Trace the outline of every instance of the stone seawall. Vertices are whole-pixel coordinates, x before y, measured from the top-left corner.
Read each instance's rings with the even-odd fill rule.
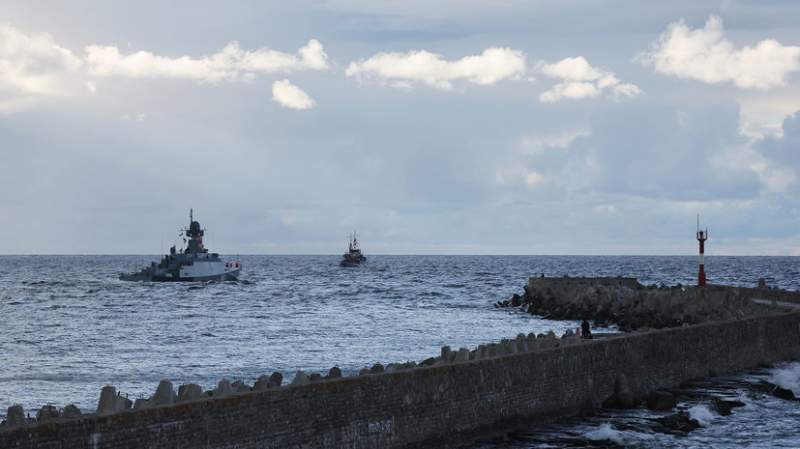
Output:
[[[480,432],[571,414],[589,407],[596,407],[613,392],[615,376],[624,374],[637,395],[677,384],[685,380],[754,366],[758,363],[791,359],[800,356],[800,312],[789,313],[631,334],[607,339],[583,341],[579,344],[457,363],[418,367],[409,370],[327,380],[269,390],[112,414],[62,418],[0,430],[0,447],[29,448],[143,448],[358,448],[455,447]]]

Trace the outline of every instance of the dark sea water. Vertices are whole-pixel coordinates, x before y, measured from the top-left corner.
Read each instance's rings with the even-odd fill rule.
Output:
[[[289,383],[297,371],[326,373],[335,365],[347,376],[378,363],[417,361],[439,354],[442,345],[471,348],[522,333],[555,331],[559,335],[580,323],[544,320],[512,310],[495,308],[492,304],[520,292],[530,276],[635,276],[644,284],[691,284],[696,282],[697,256],[370,256],[364,267],[339,268],[339,256],[240,256],[244,269],[238,282],[174,284],[128,283],[117,280],[118,273],[136,271],[159,256],[0,256],[0,419],[11,405],[19,403],[32,414],[46,403],[61,407],[74,403],[84,412],[95,411],[102,387],[110,384],[132,399],[151,396],[163,378],[176,384],[195,383],[212,390],[222,378],[250,383],[261,375],[279,371]],[[612,417],[596,417],[545,431],[550,434],[598,434],[632,447],[800,447],[800,403],[748,396],[741,392],[747,405],[728,416],[718,416],[702,400],[682,405],[708,425],[682,438],[618,429]],[[800,290],[800,257],[708,257],[705,264],[709,283],[754,287],[761,276],[768,285]],[[768,374],[800,394],[799,365],[787,362]],[[485,447],[558,447],[527,437],[521,440],[492,443]]]

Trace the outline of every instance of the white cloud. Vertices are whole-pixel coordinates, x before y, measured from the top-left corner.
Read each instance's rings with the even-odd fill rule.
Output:
[[[263,48],[251,52],[242,50],[237,42],[233,41],[216,54],[199,58],[184,56],[173,58],[155,55],[151,52],[141,51],[128,55],[122,55],[116,46],[107,46],[91,45],[86,47],[89,74],[100,77],[115,76],[188,79],[200,82],[218,83],[223,82],[252,81],[256,73],[292,72],[298,70],[324,70],[330,66],[321,44],[315,40],[311,40],[306,46],[298,50],[297,55]]]
[[[644,65],[653,66],[657,72],[685,79],[692,79],[711,84],[730,82],[738,87],[748,89],[766,89],[786,85],[787,74],[800,70],[800,46],[784,46],[772,39],[762,40],[753,47],[746,46],[739,50],[733,48],[733,44],[724,38],[722,19],[716,16],[711,16],[703,29],[691,30],[682,20],[669,26],[667,31],[661,35],[659,41],[653,44],[650,52],[638,55],[635,59]]]
[[[604,213],[612,213],[616,212],[616,207],[613,205],[598,205],[594,208],[597,212]]]
[[[0,25],[0,113],[11,113],[32,107],[49,97],[69,97],[80,93],[95,94],[98,90],[98,79],[111,76],[134,78],[165,78],[191,80],[202,83],[250,82],[260,73],[285,73],[303,70],[325,70],[331,66],[320,42],[313,40],[293,54],[262,48],[252,51],[244,51],[235,40],[215,54],[198,58],[187,56],[171,57],[159,56],[147,51],[140,51],[124,56],[116,46],[88,45],[85,55],[76,55],[70,50],[56,44],[52,36],[46,33],[30,37],[7,25]],[[287,82],[273,87],[275,99],[284,106],[302,109],[311,107],[315,104],[305,93]],[[135,118],[142,122],[145,116],[141,115]]]
[[[5,25],[0,27],[0,92],[12,94],[30,94],[56,96],[71,96],[77,91],[91,89],[84,82],[80,82],[79,77],[84,62],[69,50],[57,45],[49,33],[30,37],[23,34],[12,27]]]
[[[518,152],[520,155],[536,155],[548,148],[559,148],[563,149],[568,147],[576,138],[588,136],[592,133],[589,128],[580,128],[556,134],[543,136],[528,136],[522,139]]]
[[[316,103],[310,97],[307,93],[291,83],[287,78],[281,81],[275,81],[272,86],[273,94],[273,100],[286,107],[300,110],[307,109],[314,107]]]
[[[640,88],[632,84],[620,84],[620,81],[613,72],[603,69],[592,67],[584,57],[580,56],[572,58],[567,58],[552,64],[541,62],[537,64],[536,69],[547,76],[553,78],[561,79],[562,81],[540,95],[540,102],[554,102],[563,99],[577,99],[598,97],[606,90],[610,89],[612,98],[616,100],[622,97],[635,97],[642,93]]]
[[[542,182],[544,178],[541,174],[534,171],[530,171],[525,175],[524,180],[525,184],[529,187],[532,187]]]
[[[379,53],[368,59],[351,62],[345,73],[360,80],[374,79],[381,83],[391,80],[393,86],[406,90],[413,82],[420,82],[433,87],[444,90],[452,89],[452,82],[461,79],[478,85],[490,85],[506,79],[519,80],[525,73],[526,56],[523,52],[507,48],[489,47],[482,54],[464,57],[456,61],[447,61],[440,55],[423,50],[412,50],[406,53],[395,52],[391,53]]]
[[[584,57],[581,56],[573,58],[566,58],[554,64],[542,64],[540,67],[541,72],[553,78],[559,78],[572,81],[594,81],[606,75],[604,72],[592,67]]]
[[[554,102],[564,98],[573,99],[591,98],[599,96],[602,91],[592,83],[586,82],[572,82],[560,83],[555,85],[549,90],[540,95],[540,101],[545,102]]]

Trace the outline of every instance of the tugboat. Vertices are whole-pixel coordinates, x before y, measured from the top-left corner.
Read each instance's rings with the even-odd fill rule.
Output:
[[[362,262],[366,261],[366,257],[362,253],[359,247],[356,236],[355,231],[349,244],[349,248],[348,252],[344,253],[343,258],[344,259],[340,262],[340,266],[345,267],[352,267],[359,266]]]
[[[119,279],[125,281],[170,282],[199,282],[216,280],[231,281],[236,280],[240,273],[242,266],[238,261],[225,263],[220,259],[218,253],[210,253],[203,246],[204,229],[201,229],[199,222],[193,220],[193,213],[190,208],[190,224],[188,229],[181,229],[181,235],[185,235],[184,241],[188,241],[187,247],[177,252],[174,244],[170,249],[170,254],[165,255],[159,263],[153,262],[147,267],[136,273],[119,275]]]

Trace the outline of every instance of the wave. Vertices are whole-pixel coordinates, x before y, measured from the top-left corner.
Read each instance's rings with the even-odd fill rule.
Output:
[[[800,363],[796,363],[791,365],[790,365],[785,369],[781,369],[775,373],[773,375],[770,380],[771,383],[782,388],[791,390],[796,396],[800,393]]]
[[[697,420],[700,425],[706,428],[717,416],[707,405],[703,404],[692,406],[688,411],[691,418]]]

